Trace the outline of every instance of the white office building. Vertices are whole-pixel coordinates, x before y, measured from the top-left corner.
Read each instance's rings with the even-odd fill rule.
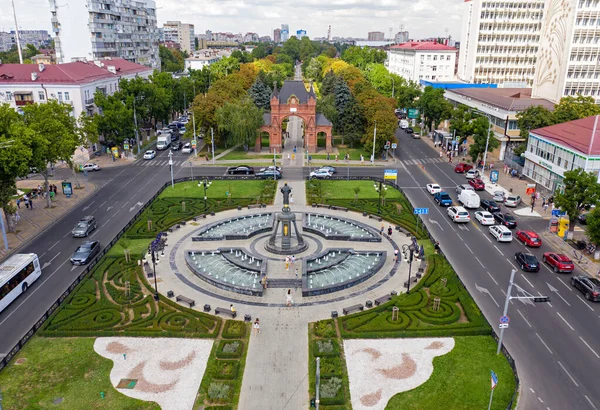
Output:
[[[90,61],[110,57],[120,58],[157,69],[160,68],[158,41],[159,35],[156,20],[156,6],[154,0],[50,0],[50,6],[52,27],[55,37],[56,58],[58,63],[66,63],[84,59]]]
[[[199,50],[191,57],[185,59],[184,64],[186,72],[189,72],[189,69],[198,70],[202,70],[202,68],[207,67],[215,63],[224,57],[218,51],[214,50]]]
[[[425,41],[421,42],[409,42],[398,45],[390,46],[388,53],[388,58],[386,62],[386,66],[390,72],[401,76],[407,80],[411,80],[419,83],[419,80],[448,81],[454,79],[454,71],[457,51],[455,48],[436,42]]]
[[[463,81],[475,83],[493,83],[509,87],[531,87],[534,82],[534,73],[546,3],[560,3],[543,0],[465,0],[458,66],[458,77]]]
[[[185,51],[191,54],[195,51],[195,40],[194,25],[192,24],[181,23],[180,21],[168,21],[164,24],[163,29],[164,41],[171,41],[180,45],[182,51]]]

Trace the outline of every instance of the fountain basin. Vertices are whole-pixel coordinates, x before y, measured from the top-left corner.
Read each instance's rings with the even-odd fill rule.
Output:
[[[356,221],[351,220],[330,215],[311,213],[305,213],[303,216],[303,232],[309,232],[320,236],[329,240],[334,240],[366,242],[381,242],[381,237],[379,233],[369,226]]]
[[[205,226],[196,236],[192,237],[192,241],[209,241],[232,240],[244,240],[259,234],[272,231],[273,225],[273,213],[261,213],[232,218],[224,221],[219,221]]]

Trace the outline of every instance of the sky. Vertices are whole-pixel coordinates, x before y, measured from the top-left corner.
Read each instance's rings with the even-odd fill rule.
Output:
[[[168,20],[179,20],[185,23],[195,24],[195,33],[203,33],[208,29],[214,32],[255,32],[262,36],[266,35],[273,36],[273,30],[286,22],[290,28],[290,34],[294,34],[299,29],[305,29],[309,37],[326,37],[329,24],[331,27],[332,36],[366,38],[369,31],[383,31],[388,39],[390,28],[394,34],[400,30],[400,26],[409,31],[410,38],[445,37],[446,32],[456,40],[460,40],[463,0],[304,0],[291,2],[279,0],[156,0],[159,27]],[[20,29],[45,29],[50,31],[49,0],[14,0]],[[12,31],[15,26],[8,0],[4,0],[4,13],[0,13],[0,31]]]

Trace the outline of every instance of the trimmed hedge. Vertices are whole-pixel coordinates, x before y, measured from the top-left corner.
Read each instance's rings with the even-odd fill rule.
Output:
[[[244,351],[244,342],[240,340],[223,340],[219,342],[218,351],[217,349],[216,357],[220,359],[239,358]],[[229,352],[223,350],[227,346],[232,346],[235,342],[239,343],[239,347],[233,352]]]
[[[222,337],[228,339],[234,339],[243,338],[245,335],[247,326],[243,322],[232,320],[227,320],[223,329]]]

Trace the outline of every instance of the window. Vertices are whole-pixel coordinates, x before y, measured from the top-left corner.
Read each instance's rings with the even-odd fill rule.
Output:
[[[13,96],[12,92],[6,92],[6,99],[7,101],[11,101],[13,100]]]
[[[431,59],[431,55],[427,55],[427,60],[430,61]]]
[[[437,55],[433,55],[433,61],[437,61],[437,57],[439,57]]]
[[[39,101],[45,101],[45,93],[43,91],[39,91],[38,94]]]
[[[61,92],[59,92],[57,93],[58,97],[58,101],[62,102],[63,100],[63,93]]]
[[[432,71],[437,71],[437,66],[432,66]]]
[[[65,92],[64,95],[65,101],[70,101],[70,96],[69,92]]]
[[[447,55],[446,58],[447,61],[450,61],[451,59],[451,55]]]

